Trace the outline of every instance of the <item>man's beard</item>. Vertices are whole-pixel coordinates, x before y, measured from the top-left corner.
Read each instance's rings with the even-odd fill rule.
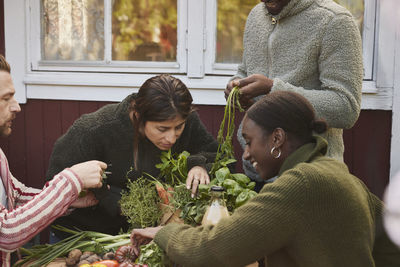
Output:
[[[0,126],[0,137],[8,137],[11,133],[12,131],[10,127],[6,126],[2,125],[4,126]]]

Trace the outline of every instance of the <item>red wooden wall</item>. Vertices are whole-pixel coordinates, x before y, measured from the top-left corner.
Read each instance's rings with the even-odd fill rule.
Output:
[[[44,176],[48,165],[48,161],[55,140],[65,132],[75,119],[81,115],[96,110],[108,102],[68,101],[44,100],[28,100],[27,104],[21,105],[22,111],[18,114],[13,126],[13,132],[11,136],[5,139],[0,139],[0,146],[8,157],[11,169],[16,177],[28,185],[41,188],[44,183]],[[389,174],[391,123],[391,111],[362,111],[359,119],[354,127],[344,132],[345,146],[345,160],[351,172],[364,181],[374,193],[381,196],[389,178]],[[209,106],[201,105],[196,107],[204,124],[211,133],[216,137],[223,115],[223,106]],[[235,139],[235,151],[237,159],[241,158],[242,150]],[[238,114],[237,123],[239,122],[243,114]],[[240,163],[238,167],[240,171]]]
[[[44,183],[44,177],[48,164],[48,160],[55,140],[66,131],[73,121],[81,115],[96,110],[107,102],[36,100],[28,100],[27,104],[21,105],[22,111],[18,114],[13,126],[13,133],[9,138],[0,140],[0,146],[8,157],[11,169],[15,177],[29,186],[42,187]],[[372,111],[362,111],[359,119],[353,128],[344,132],[345,148],[345,161],[349,167],[350,171],[365,182],[371,191],[381,196],[389,178],[391,123],[392,111]],[[223,106],[198,106],[198,111],[202,120],[210,132],[216,137],[223,114]],[[4,55],[4,11],[3,0],[0,0],[0,53]],[[241,159],[241,150],[236,140],[235,146],[237,159]],[[237,116],[238,123],[242,116]]]

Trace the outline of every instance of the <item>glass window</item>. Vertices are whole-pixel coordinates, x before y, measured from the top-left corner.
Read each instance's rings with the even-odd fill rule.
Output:
[[[228,1],[224,0],[218,0],[217,7],[217,34],[216,57],[216,63],[241,63],[243,47],[243,35],[245,23],[248,15],[251,9],[261,1],[257,0],[232,0]]]
[[[141,0],[114,0],[112,10],[112,60],[129,61],[176,61],[177,47],[177,0],[171,0],[145,1]]]
[[[358,26],[360,30],[361,34],[362,34],[364,19],[364,0],[333,0],[337,3],[347,8],[352,14],[355,19]]]
[[[41,22],[41,60],[79,60],[100,61],[105,59],[105,46],[107,39],[104,35],[105,12],[111,12],[111,25],[105,25],[111,29],[112,34],[111,39],[112,60],[121,61],[154,61],[175,62],[177,53],[177,0],[146,1],[140,0],[112,0],[112,10],[105,10],[105,0],[41,0],[42,15]]]
[[[45,60],[76,60],[74,61],[87,60],[95,61],[104,59],[104,6],[103,1],[95,0],[42,0],[41,3],[41,31],[41,58]]]
[[[124,73],[176,73],[185,74],[189,77],[203,78],[207,75],[233,75],[242,59],[243,47],[243,36],[246,19],[251,9],[261,0],[160,0],[156,1],[146,0],[43,0],[39,1],[30,1],[32,16],[32,23],[30,40],[32,41],[31,58],[32,69],[47,71],[78,71]],[[375,0],[335,0],[353,13],[363,37],[363,50],[365,79],[372,79],[375,24]],[[36,34],[40,29],[40,35]]]
[[[243,35],[245,24],[248,14],[253,7],[261,1],[259,0],[232,0],[228,1],[224,0],[218,0],[217,5],[217,30],[216,59],[216,63],[240,63],[242,58],[242,47]],[[362,33],[364,16],[364,0],[333,0],[348,9],[354,16],[361,33]]]

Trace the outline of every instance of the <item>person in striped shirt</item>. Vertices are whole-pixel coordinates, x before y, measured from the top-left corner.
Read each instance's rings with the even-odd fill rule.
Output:
[[[90,194],[83,198],[79,198],[79,193],[83,190],[89,188],[97,188],[102,186],[102,174],[108,166],[103,162],[94,160],[81,163],[65,169],[56,175],[53,180],[47,182],[42,190],[27,187],[16,179],[9,170],[9,165],[6,156],[0,148],[0,266],[10,267],[10,253],[28,241],[50,224],[58,217],[63,215],[69,207],[77,208],[88,207],[97,204],[95,197]],[[14,97],[15,91],[10,73],[10,66],[2,55],[0,55],[0,136],[5,137],[9,136],[12,131],[12,121],[16,118],[16,114],[21,110],[19,105]]]

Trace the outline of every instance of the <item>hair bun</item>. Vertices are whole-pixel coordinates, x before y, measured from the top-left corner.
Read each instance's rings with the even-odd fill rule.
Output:
[[[317,133],[320,134],[324,133],[327,129],[327,125],[325,121],[324,120],[316,119],[318,120],[313,120],[311,123],[311,129]]]

